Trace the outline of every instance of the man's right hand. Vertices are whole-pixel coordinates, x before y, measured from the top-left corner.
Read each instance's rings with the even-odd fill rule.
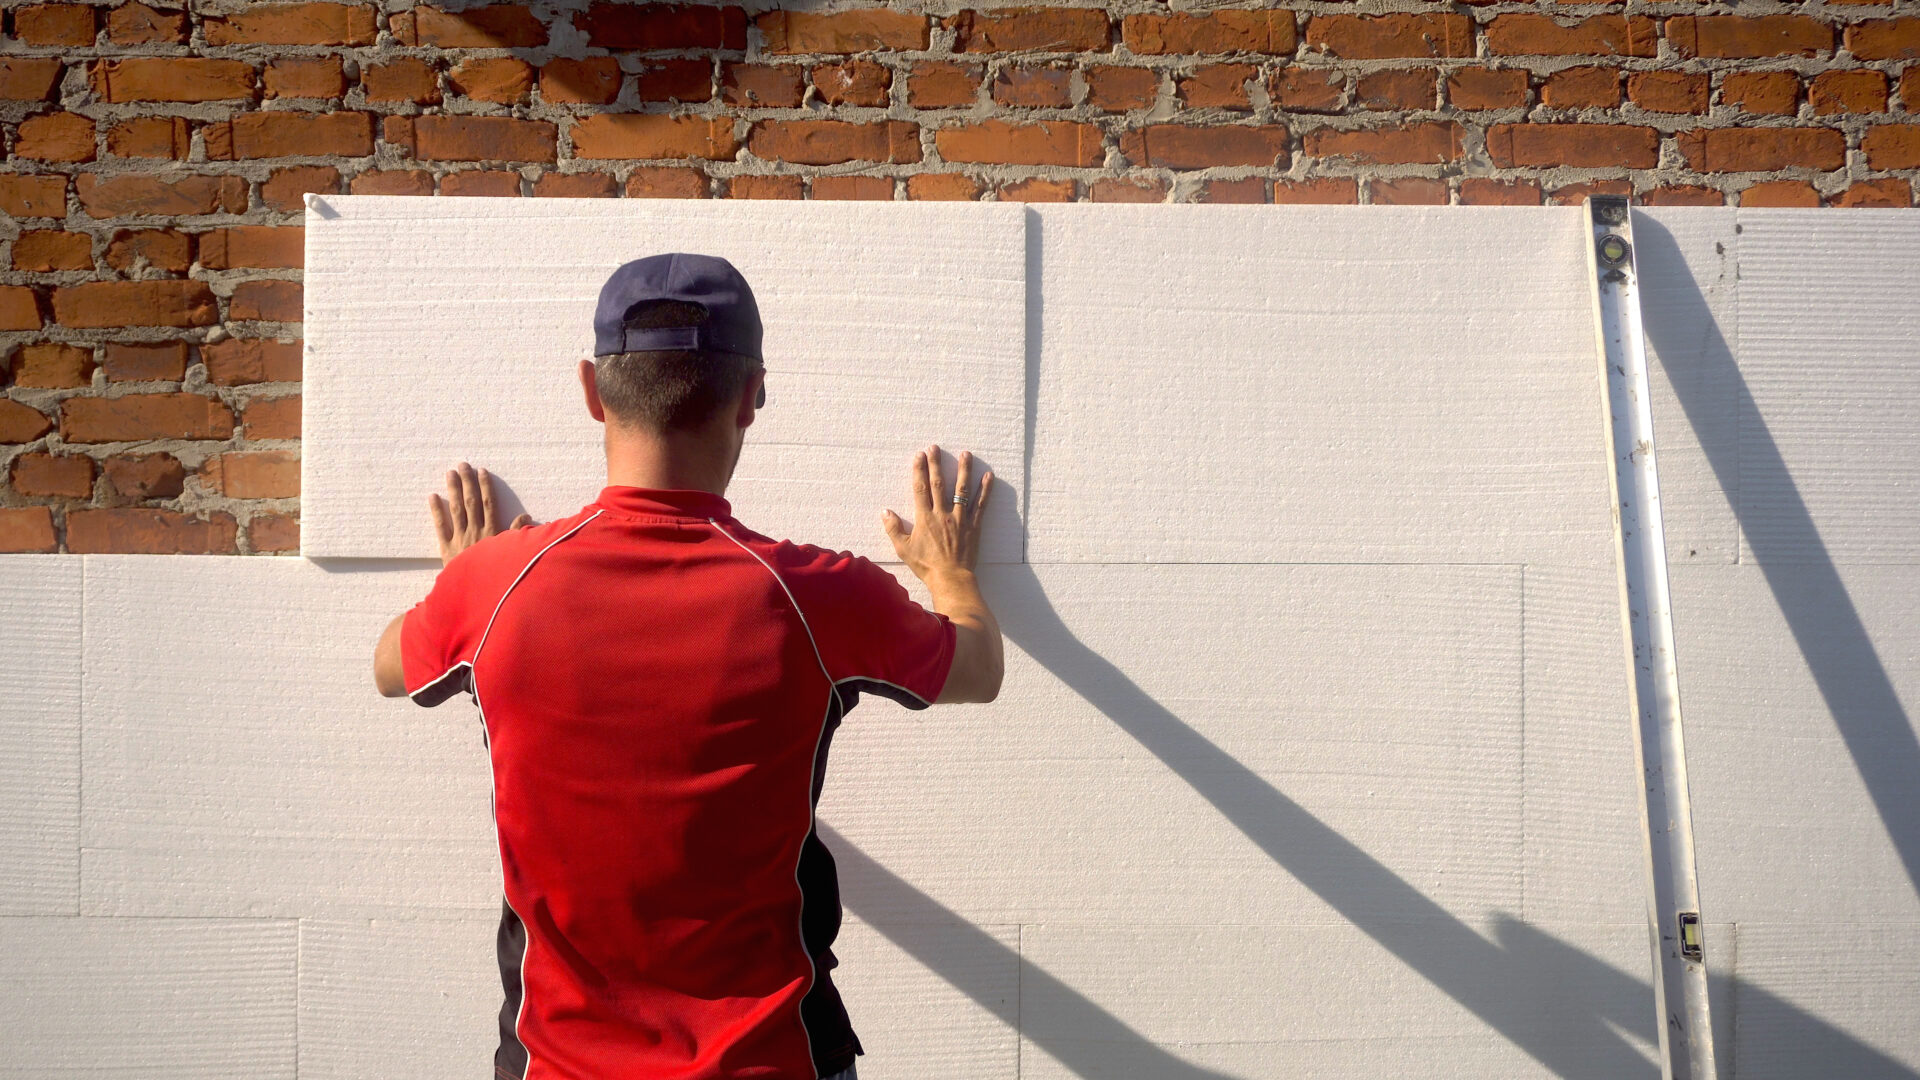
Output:
[[[883,528],[900,558],[920,580],[954,570],[972,571],[977,559],[981,521],[992,487],[993,474],[989,470],[981,477],[978,494],[967,503],[954,502],[946,488],[936,445],[916,454],[909,469],[915,513],[911,526],[890,509],[882,511]],[[972,464],[970,452],[959,453],[955,491],[964,495],[968,488]]]

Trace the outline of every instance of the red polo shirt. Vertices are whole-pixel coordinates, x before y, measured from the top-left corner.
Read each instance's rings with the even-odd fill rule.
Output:
[[[813,826],[832,731],[864,690],[922,709],[936,699],[953,661],[956,630],[946,616],[920,607],[888,571],[853,554],[769,539],[739,524],[725,499],[710,492],[611,486],[573,517],[500,534],[464,550],[441,571],[428,597],[406,613],[401,636],[406,686],[416,702],[431,706],[464,689],[479,707],[493,771],[493,807],[505,884],[499,955],[505,993],[495,1074],[505,1080],[703,1080],[722,1077],[813,1078],[843,1070],[861,1050],[829,975],[841,912],[833,862]]]

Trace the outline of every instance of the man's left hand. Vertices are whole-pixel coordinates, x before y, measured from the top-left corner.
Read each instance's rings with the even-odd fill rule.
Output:
[[[498,520],[493,478],[485,469],[477,469],[464,462],[447,474],[447,496],[429,495],[429,504],[444,566],[462,551],[483,539],[503,531]],[[507,528],[519,528],[533,524],[530,515],[522,513]]]

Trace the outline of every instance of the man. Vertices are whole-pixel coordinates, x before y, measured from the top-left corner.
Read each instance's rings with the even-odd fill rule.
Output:
[[[675,253],[627,262],[604,284],[595,318],[596,359],[578,365],[587,410],[606,427],[607,485],[592,504],[564,520],[501,529],[490,477],[464,464],[448,475],[448,499],[429,496],[445,565],[427,598],[389,623],[376,648],[375,679],[381,693],[433,705],[464,689],[478,705],[493,773],[493,808],[505,884],[498,950],[505,992],[495,1075],[503,1080],[657,1080],[854,1078],[859,1044],[829,975],[841,910],[833,860],[813,829],[832,730],[865,690],[908,705],[993,700],[1002,679],[1002,638],[973,575],[991,471],[969,496],[970,453],[960,454],[950,501],[936,447],[913,456],[913,524],[886,510],[881,523],[900,558],[929,588],[933,610],[918,606],[889,572],[863,558],[760,536],[733,518],[723,494],[764,394],[760,320],[751,289],[724,259]]]

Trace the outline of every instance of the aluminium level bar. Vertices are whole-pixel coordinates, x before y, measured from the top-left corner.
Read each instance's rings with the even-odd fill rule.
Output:
[[[1715,1080],[1715,1070],[1663,528],[1630,210],[1625,196],[1593,196],[1586,199],[1587,261],[1593,291],[1603,387],[1624,637],[1632,678],[1635,752],[1644,782],[1643,817],[1655,996],[1663,1077],[1667,1080]]]

